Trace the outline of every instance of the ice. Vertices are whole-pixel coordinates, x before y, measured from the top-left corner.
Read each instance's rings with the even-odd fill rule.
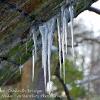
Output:
[[[52,82],[51,81],[51,61],[50,63],[51,59],[51,51],[53,39],[53,36],[55,24],[55,19],[52,19],[47,23],[48,27],[48,83]],[[49,83],[50,87],[52,86],[50,85]],[[50,95],[50,92],[49,93]]]
[[[63,67],[63,78],[65,84],[65,43],[66,45],[65,38],[65,17],[63,16],[65,16],[64,12],[65,14],[63,6],[61,9],[61,13],[62,25],[62,42],[61,40],[62,44],[62,55]]]
[[[34,44],[33,48],[34,46],[35,59],[37,56],[37,34],[36,36],[37,33],[34,27],[33,28],[32,30],[33,38],[32,37]]]
[[[20,65],[19,69],[20,71],[20,75],[22,72],[21,61],[22,60],[20,56],[19,61],[20,59]]]
[[[62,76],[62,67],[61,58],[62,60],[61,55],[62,48],[61,39],[61,30],[60,19],[58,15],[57,21],[57,25],[58,35],[58,39],[59,51],[59,58],[60,70],[60,76]]]
[[[66,68],[65,64],[66,56],[67,56],[68,42],[67,38],[68,32],[68,23],[69,9],[68,8],[64,8],[64,6],[62,6],[61,11],[61,18],[57,18],[57,22],[58,36],[59,50],[59,56],[60,70],[60,76],[64,76],[63,77],[65,83],[66,73],[66,71],[65,66]],[[62,65],[61,62],[61,56],[62,58]]]
[[[68,32],[68,20],[69,12],[68,14],[68,9],[67,7],[64,11],[64,21],[63,19],[64,29],[65,39],[65,43],[66,55],[67,55],[68,42],[67,38]]]
[[[47,33],[48,35],[47,26],[45,23],[43,26],[39,26],[39,28],[42,38],[42,67],[44,70],[44,80],[45,88],[46,90],[46,85],[47,79],[46,81],[47,75]]]
[[[48,27],[48,73],[49,79],[48,77],[49,83],[51,78],[51,72],[50,67],[51,65],[50,63],[51,59],[50,61],[51,55],[51,51],[53,39],[53,36],[54,26],[55,28],[54,24],[55,20],[53,19],[52,19],[47,23]]]
[[[72,49],[72,53],[73,59],[74,61],[74,37],[73,24],[73,6],[71,5],[69,6],[70,18],[70,27],[71,35],[72,41],[71,39]]]
[[[20,65],[19,69],[20,67],[20,75],[22,72],[22,68],[23,70],[24,65]]]
[[[25,46],[26,51],[26,55],[28,50],[27,45],[27,40]]]
[[[42,66],[44,69],[44,75],[45,85],[45,90],[46,88],[46,87],[47,83],[46,85],[47,80],[46,79],[48,75],[48,82],[50,82],[51,78],[51,51],[53,39],[53,35],[55,27],[55,18],[50,19],[48,22],[45,23],[41,26],[39,28],[42,38]],[[47,72],[48,70],[48,74],[47,76]]]
[[[32,27],[31,31],[32,33],[33,38],[32,36],[32,38],[34,43],[32,53],[32,81],[34,81],[34,73],[35,67],[35,63],[37,56],[37,34],[36,36],[37,33],[35,27]]]
[[[51,80],[50,82],[47,83],[47,89],[46,89],[49,94],[52,92],[54,87],[53,88],[54,84]]]
[[[32,53],[32,83],[34,79],[34,73],[35,69],[34,71],[35,67],[34,69],[35,63],[35,50],[33,48]]]

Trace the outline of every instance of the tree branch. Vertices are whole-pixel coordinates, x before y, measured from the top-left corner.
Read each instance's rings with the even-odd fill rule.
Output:
[[[60,77],[59,66],[59,62],[58,62],[55,73],[56,76],[59,80],[62,85],[66,95],[68,100],[72,100],[72,98],[71,97],[68,89],[62,78]]]
[[[95,38],[86,36],[80,34],[76,34],[75,37],[77,38],[81,38],[81,40],[76,43],[82,43],[83,41],[87,41],[94,42],[98,44],[100,44],[100,42],[99,38]]]
[[[100,10],[97,8],[90,6],[88,9],[88,10],[96,13],[100,15]]]

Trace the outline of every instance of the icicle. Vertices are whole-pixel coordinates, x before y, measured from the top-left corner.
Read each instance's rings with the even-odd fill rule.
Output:
[[[47,69],[46,71],[47,67],[47,64],[46,66],[47,60],[47,36],[48,32],[46,28],[47,27],[46,24],[42,26],[39,26],[39,28],[42,38],[42,67],[44,70],[44,78],[45,90],[46,88],[46,80],[47,74],[46,76],[47,73]]]
[[[65,81],[65,53],[64,40],[64,35],[63,33],[62,40],[62,52],[63,64],[63,71],[64,83]]]
[[[20,71],[20,75],[22,72],[21,61],[21,56],[20,58],[20,65],[19,69]]]
[[[62,47],[61,42],[61,35],[60,24],[60,20],[58,16],[57,21],[57,26],[58,34],[58,38],[59,50],[59,58],[60,70],[60,76],[62,76],[62,70],[61,57],[61,52],[62,48],[60,47]]]
[[[19,69],[20,67],[20,75],[22,72],[22,70],[24,66],[22,65],[20,65]]]
[[[67,40],[68,28],[68,14],[69,16],[68,12],[69,12],[67,8],[66,8],[64,12],[64,29],[65,37],[65,41],[66,53],[67,56],[67,43],[68,45]]]
[[[27,50],[28,52],[27,47],[27,40],[25,45],[26,47],[25,46],[26,52],[27,55]]]
[[[64,9],[63,16],[63,23],[62,21],[63,27],[63,35],[62,39],[63,37],[62,42],[65,42],[61,44],[63,44],[62,50],[63,52],[62,51],[63,55],[63,71],[64,81],[65,83],[66,77],[66,70],[65,66],[66,68],[65,63],[65,58],[66,60],[65,55],[65,51],[66,53],[66,57],[67,55],[67,43],[68,45],[67,41],[68,27],[68,16],[67,18],[68,14],[68,9]],[[65,50],[64,51],[64,49],[65,49]]]
[[[51,55],[51,51],[53,39],[53,37],[54,25],[55,19],[54,18],[50,20],[47,22],[48,28],[48,32],[49,30],[48,35],[48,82],[50,88],[51,86],[51,64],[50,63],[51,59],[50,61]],[[49,93],[50,95],[50,92]]]
[[[67,55],[67,36],[68,32],[67,28],[68,30],[68,25],[66,15],[66,9],[64,9],[63,14],[63,22],[62,20],[63,28],[63,34],[62,41],[63,42],[62,45],[63,43],[62,48],[63,53],[62,51],[63,55],[63,71],[64,81],[64,83],[66,78],[66,74],[65,61],[65,51],[66,53],[66,57]]]
[[[32,83],[34,79],[34,72],[35,60],[35,52],[33,48],[32,53]]]
[[[50,71],[51,67],[50,61],[51,55],[51,50],[52,46],[53,36],[54,26],[55,18],[52,19],[47,22],[42,26],[39,27],[40,32],[42,36],[42,65],[44,69],[44,76],[45,84],[45,88],[46,90],[46,86],[47,84],[46,84],[47,70],[48,69],[48,85],[51,81],[50,82],[51,78],[51,69]]]
[[[35,50],[34,49],[35,56],[35,60],[37,56],[37,40],[36,31],[33,27],[32,31],[33,35],[34,48]]]
[[[73,6],[71,5],[69,6],[70,18],[70,27],[72,40],[72,49],[73,61],[74,59],[74,37],[73,24]]]
[[[32,27],[32,30],[31,30],[33,37],[32,37],[34,44],[32,52],[32,82],[34,79],[34,71],[35,61],[37,57],[37,39],[35,27]]]
[[[51,75],[50,65],[51,65],[50,63],[51,59],[50,61],[51,55],[51,48],[52,44],[51,41],[52,35],[51,37],[52,33],[49,33],[48,36],[48,76],[49,78],[48,79],[50,83]]]
[[[64,8],[62,6],[61,12],[62,24],[62,53],[63,65],[63,72],[64,84],[65,82],[65,26],[64,22],[65,24],[64,20],[65,22],[64,17]]]

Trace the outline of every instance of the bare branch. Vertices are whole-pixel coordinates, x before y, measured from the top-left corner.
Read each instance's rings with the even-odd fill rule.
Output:
[[[94,38],[86,36],[80,34],[76,34],[75,37],[79,38],[77,37],[81,38],[80,42],[79,40],[78,43],[82,43],[83,41],[87,41],[94,42],[98,44],[100,44],[100,42],[99,38]]]
[[[59,64],[58,62],[55,73],[56,76],[59,80],[62,85],[66,95],[68,100],[72,100],[71,96],[70,95],[69,91],[65,83],[64,84],[64,80],[60,77],[59,68]]]
[[[88,9],[88,10],[96,13],[100,15],[100,10],[94,7],[90,6]]]

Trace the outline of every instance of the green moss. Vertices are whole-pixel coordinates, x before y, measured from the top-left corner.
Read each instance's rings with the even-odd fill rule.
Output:
[[[27,41],[27,54],[26,51],[26,43],[22,44],[20,44],[20,43],[15,46],[15,47],[10,50],[7,56],[9,60],[13,60],[18,64],[23,64],[32,56],[32,52],[31,49],[32,51],[33,41],[32,40],[30,41],[31,40]]]
[[[86,9],[87,9],[88,6],[92,4],[92,0],[78,0],[74,6],[75,14],[77,14],[77,15]]]
[[[19,49],[19,44],[16,45],[16,46],[9,51],[8,56],[10,57],[14,55],[15,53],[16,55],[16,53]]]

